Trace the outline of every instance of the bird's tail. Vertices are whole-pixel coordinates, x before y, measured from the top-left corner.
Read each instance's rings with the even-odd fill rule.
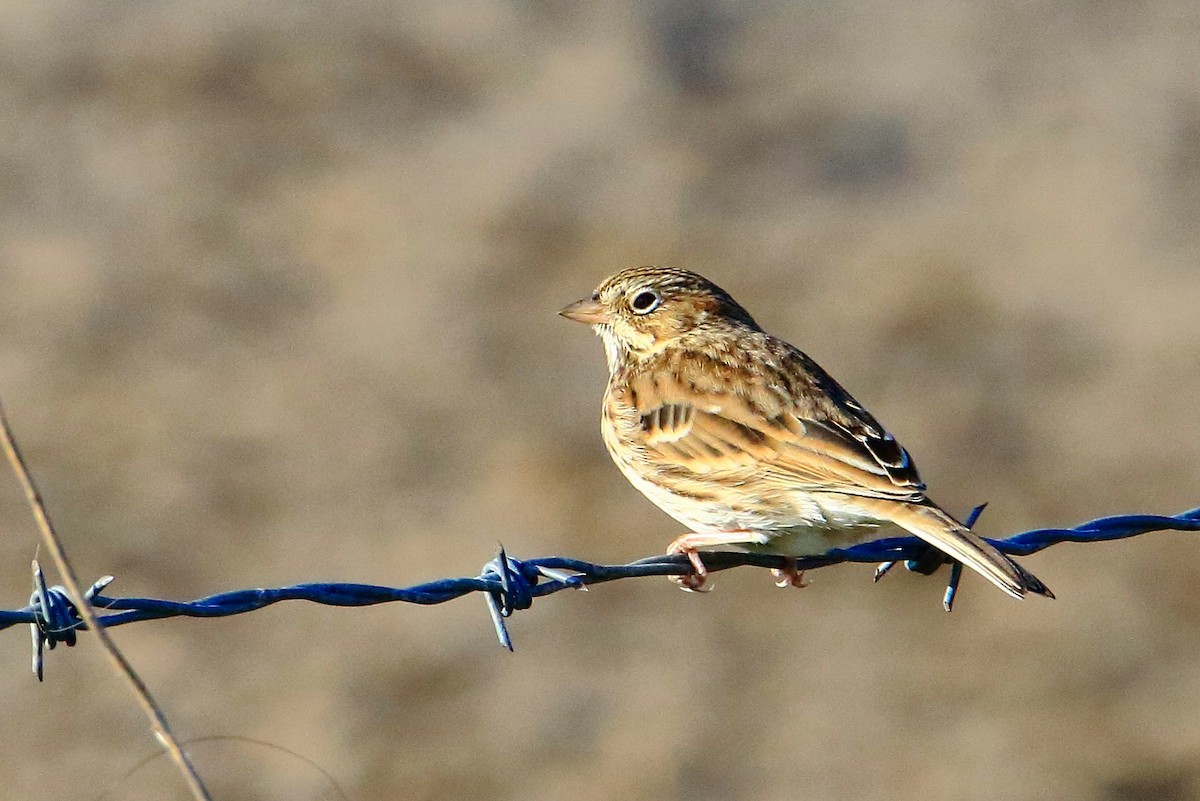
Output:
[[[1021,598],[1028,592],[1054,598],[1053,593],[1038,578],[984,540],[939,507],[931,503],[924,504],[889,501],[874,501],[870,504],[876,507],[881,519],[887,519],[979,573],[998,587],[1014,597]]]

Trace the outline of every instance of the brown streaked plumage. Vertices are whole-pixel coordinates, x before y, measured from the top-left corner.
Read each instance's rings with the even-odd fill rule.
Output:
[[[1031,592],[1054,597],[1042,583],[925,497],[925,487],[909,454],[859,403],[802,351],[766,333],[724,290],[695,273],[664,267],[636,267],[619,272],[602,283],[592,296],[563,308],[562,316],[591,325],[603,340],[610,376],[603,404],[602,433],[611,457],[632,484],[670,515],[694,530],[673,542],[668,552],[688,553],[697,573],[679,581],[687,589],[700,589],[705,571],[696,549],[730,545],[789,556],[819,555],[832,548],[877,539],[900,529],[920,537],[1017,598]],[[793,571],[782,582],[803,587],[801,575]]]

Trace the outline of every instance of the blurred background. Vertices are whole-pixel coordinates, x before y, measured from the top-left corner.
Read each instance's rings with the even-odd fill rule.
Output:
[[[989,500],[980,530],[994,536],[1124,512],[1172,513],[1200,505],[1200,6],[1189,1],[1104,2],[579,2],[53,2],[5,3],[0,22],[0,391],[81,576],[117,575],[112,593],[184,599],[235,588],[335,579],[399,585],[477,572],[501,540],[512,553],[622,562],[659,552],[683,530],[629,487],[606,456],[597,430],[605,373],[600,342],[554,313],[621,267],[649,263],[691,267],[723,285],[767,327],[811,353],[913,451],[936,500],[958,513]],[[1166,532],[1117,544],[1059,547],[1025,561],[1060,597],[1017,603],[969,575],[953,616],[940,611],[942,581],[899,572],[873,587],[868,566],[822,569],[806,591],[777,591],[764,570],[721,573],[710,596],[681,594],[664,580],[628,581],[544,600],[512,622],[516,654],[498,649],[481,600],[350,610],[291,604],[228,620],[152,622],[115,631],[182,736],[242,735],[298,751],[330,771],[353,799],[1071,799],[1105,801],[1200,799],[1200,540]],[[154,745],[139,711],[91,642],[50,655],[45,685],[29,676],[26,634],[10,629],[0,649],[1,774],[5,798],[185,799],[181,783],[164,759],[121,779]],[[248,743],[200,742],[193,750],[218,799],[332,799],[334,791],[305,763]],[[0,584],[7,609],[24,605],[37,535],[13,479],[0,478]]]

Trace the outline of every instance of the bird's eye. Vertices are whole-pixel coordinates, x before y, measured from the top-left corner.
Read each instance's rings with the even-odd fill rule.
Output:
[[[645,289],[636,293],[630,302],[631,307],[634,312],[638,314],[646,314],[657,308],[661,304],[662,300],[661,296],[655,291],[651,289]]]

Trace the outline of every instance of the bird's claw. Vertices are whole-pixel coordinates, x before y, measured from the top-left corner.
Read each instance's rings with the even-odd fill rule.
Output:
[[[780,588],[785,588],[789,587],[802,588],[809,586],[809,583],[805,580],[804,571],[797,568],[797,564],[795,559],[788,559],[785,567],[781,568],[772,569],[772,574],[775,580],[775,585]]]
[[[701,559],[697,550],[681,546],[673,546],[668,550],[668,554],[682,553],[686,554],[694,573],[679,575],[669,576],[670,580],[681,589],[690,592],[704,593],[710,592],[712,588],[706,586],[708,572]]]

